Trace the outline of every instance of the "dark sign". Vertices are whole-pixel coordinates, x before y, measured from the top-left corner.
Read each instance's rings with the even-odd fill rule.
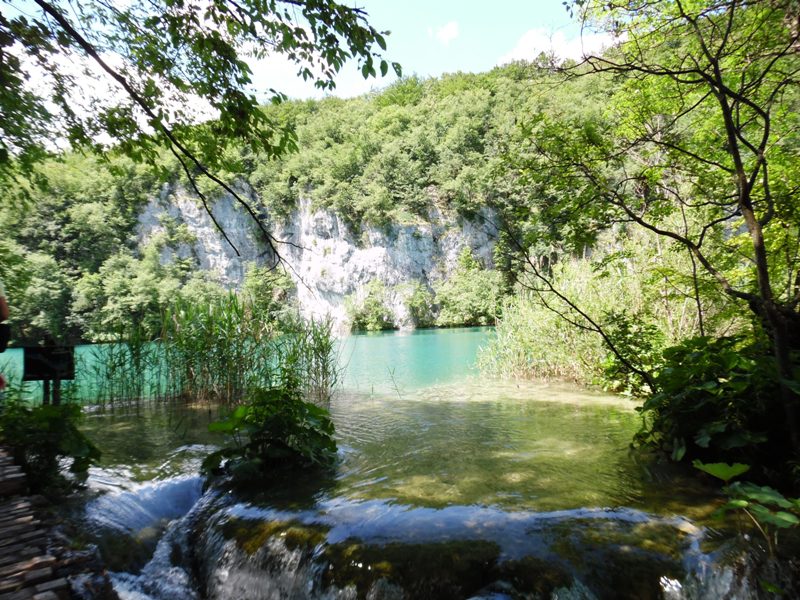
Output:
[[[23,381],[54,380],[74,380],[75,367],[74,362],[74,347],[68,347],[25,347],[24,352],[24,364]]]
[[[5,323],[0,323],[0,353],[5,351],[10,340],[10,326]]]

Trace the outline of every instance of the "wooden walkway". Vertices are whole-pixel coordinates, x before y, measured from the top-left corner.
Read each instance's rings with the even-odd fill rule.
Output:
[[[11,456],[0,447],[0,600],[66,600],[71,597],[68,580],[58,575],[58,560],[48,553],[48,530],[36,517],[32,499],[24,495],[27,490],[25,476],[19,466],[14,465]]]

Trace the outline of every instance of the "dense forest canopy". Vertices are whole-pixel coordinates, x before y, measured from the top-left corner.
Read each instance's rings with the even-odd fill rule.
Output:
[[[271,119],[289,124],[297,133],[300,151],[275,160],[241,146],[224,156],[230,168],[219,175],[253,190],[256,199],[253,208],[273,221],[291,217],[301,199],[309,199],[315,207],[333,210],[356,231],[363,225],[379,227],[398,222],[425,222],[431,210],[468,218],[493,199],[508,196],[524,201],[525,186],[514,189],[502,179],[503,147],[527,103],[539,103],[544,91],[534,83],[552,76],[545,68],[518,63],[483,75],[456,74],[437,80],[404,79],[380,93],[350,100],[294,101],[262,109]],[[193,241],[185,228],[165,222],[165,233],[139,248],[136,233],[138,215],[149,200],[160,193],[161,175],[117,153],[106,162],[90,155],[69,154],[36,167],[46,186],[27,190],[33,201],[26,205],[6,203],[2,209],[4,277],[17,300],[13,316],[19,339],[38,340],[47,331],[57,339],[100,339],[128,318],[153,320],[177,289],[188,296],[203,297],[221,288],[197,271],[192,257],[162,265],[161,249]],[[165,151],[158,159],[162,171],[170,172],[171,185],[190,188],[178,160]],[[211,182],[198,183],[211,201],[226,193]],[[473,322],[450,313],[447,324]],[[494,282],[488,287],[498,293],[500,282]]]

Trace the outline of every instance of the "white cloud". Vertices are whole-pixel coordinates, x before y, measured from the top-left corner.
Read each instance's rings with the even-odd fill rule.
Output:
[[[598,53],[605,48],[612,46],[615,41],[611,35],[606,33],[585,33],[575,38],[568,39],[561,30],[554,33],[544,29],[532,29],[523,34],[511,51],[499,58],[497,64],[501,65],[517,60],[534,60],[540,53],[551,54],[560,59],[570,59],[579,60],[589,55]]]
[[[428,30],[429,37],[433,37],[438,40],[440,44],[446,47],[459,36],[459,24],[455,21],[450,21],[441,27],[435,30],[435,33],[430,27]]]

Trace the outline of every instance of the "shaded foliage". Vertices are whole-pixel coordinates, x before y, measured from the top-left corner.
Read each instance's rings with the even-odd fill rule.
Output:
[[[61,475],[61,460],[69,460],[69,470],[74,473],[85,473],[90,466],[98,462],[101,455],[99,449],[79,430],[78,425],[82,416],[81,406],[75,403],[33,406],[22,399],[18,390],[0,404],[0,442],[13,449],[15,463],[22,467],[28,476],[28,483],[35,492],[53,495],[67,491],[76,484]]]
[[[727,336],[714,339],[706,337],[692,338],[664,351],[663,363],[656,378],[657,392],[645,400],[641,408],[645,424],[635,438],[637,443],[661,449],[670,453],[673,459],[698,458],[707,461],[738,459],[743,462],[760,462],[767,465],[774,461],[776,453],[783,453],[782,439],[769,436],[775,420],[774,399],[779,393],[777,365],[766,344],[754,342],[743,336]]]
[[[330,466],[336,457],[336,444],[333,437],[334,427],[326,410],[312,403],[303,401],[297,389],[286,387],[253,389],[244,401],[223,419],[209,425],[209,431],[229,435],[230,443],[220,450],[213,452],[203,461],[202,468],[206,473],[220,473],[224,471],[231,476],[234,484],[258,486],[272,471],[300,466]]]

